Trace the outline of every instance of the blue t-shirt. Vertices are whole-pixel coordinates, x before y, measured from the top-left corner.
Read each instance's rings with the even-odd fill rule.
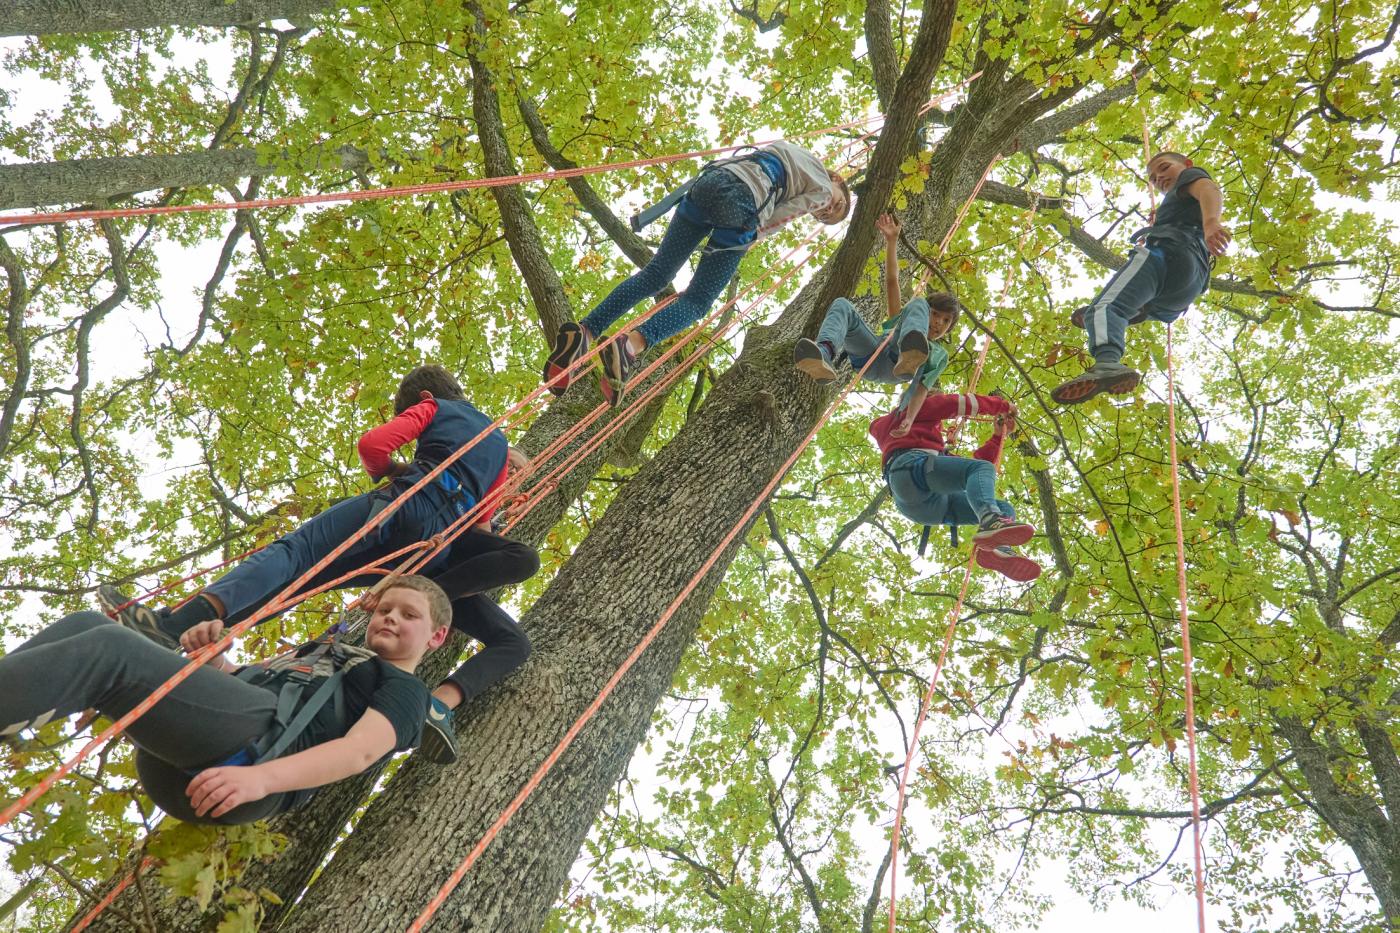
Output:
[[[1184,189],[1196,181],[1211,176],[1203,169],[1192,165],[1181,172],[1172,188],[1166,195],[1157,209],[1154,223],[1148,234],[1149,238],[1161,228],[1168,228],[1170,235],[1161,238],[1166,241],[1184,249],[1203,264],[1209,264],[1209,255],[1204,238],[1201,205],[1197,199],[1185,193]]]

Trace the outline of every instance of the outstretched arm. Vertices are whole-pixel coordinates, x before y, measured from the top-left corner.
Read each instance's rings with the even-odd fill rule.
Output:
[[[422,400],[406,410],[387,423],[366,432],[360,437],[357,447],[362,464],[372,478],[378,480],[398,473],[403,467],[391,460],[390,453],[418,438],[431,422],[437,411],[437,402],[429,392],[424,391]]]
[[[224,766],[206,769],[198,774],[186,788],[195,814],[216,818],[245,803],[261,799],[270,794],[319,787],[362,772],[395,748],[395,729],[386,716],[369,708],[344,737],[328,741],[292,755],[252,766]]]
[[[887,308],[886,319],[895,317],[900,311],[902,305],[901,298],[897,249],[901,226],[897,218],[892,214],[883,214],[876,221],[877,230],[884,236],[886,246],[884,279]]]

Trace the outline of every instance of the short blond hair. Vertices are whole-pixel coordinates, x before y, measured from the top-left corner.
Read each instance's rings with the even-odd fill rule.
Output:
[[[426,598],[429,606],[429,614],[434,632],[450,625],[452,620],[451,600],[440,586],[429,578],[419,575],[405,575],[403,576],[391,576],[384,584],[381,593],[400,588],[412,590],[421,594]]]

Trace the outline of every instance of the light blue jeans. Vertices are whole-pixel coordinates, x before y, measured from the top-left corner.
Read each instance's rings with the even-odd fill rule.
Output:
[[[826,342],[835,348],[837,357],[844,351],[849,357],[853,367],[858,370],[864,366],[883,339],[867,325],[850,301],[843,297],[834,300],[824,318],[817,337],[819,343]],[[928,333],[930,308],[924,297],[915,297],[906,304],[895,319],[894,330],[886,347],[865,373],[864,379],[876,382],[896,384],[910,381],[910,377],[894,376],[893,369],[898,358],[900,341],[908,332]]]
[[[990,513],[997,512],[1009,518],[1016,517],[1011,503],[995,497],[996,469],[992,463],[977,459],[935,454],[929,451],[916,449],[899,452],[890,460],[886,469],[887,481],[898,510],[914,522],[926,525],[974,525]]]

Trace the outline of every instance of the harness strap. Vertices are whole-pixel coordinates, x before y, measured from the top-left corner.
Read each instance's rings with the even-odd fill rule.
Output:
[[[343,701],[341,687],[344,671],[340,669],[324,679],[308,700],[301,705],[294,718],[284,727],[271,744],[264,747],[267,737],[254,745],[255,765],[278,758],[304,731],[325,704],[334,697],[338,713],[343,715]],[[290,693],[295,693],[295,697],[299,698],[305,686],[289,680],[279,695],[279,715],[285,697]]]
[[[781,199],[786,190],[785,173],[777,156],[769,152],[758,150],[752,153],[707,163],[698,174],[676,188],[654,204],[645,208],[630,218],[629,225],[634,232],[638,232],[675,208],[685,197],[691,188],[706,172],[736,163],[750,161],[757,162],[763,169],[770,182],[769,194],[755,209],[756,219],[769,204]]]

